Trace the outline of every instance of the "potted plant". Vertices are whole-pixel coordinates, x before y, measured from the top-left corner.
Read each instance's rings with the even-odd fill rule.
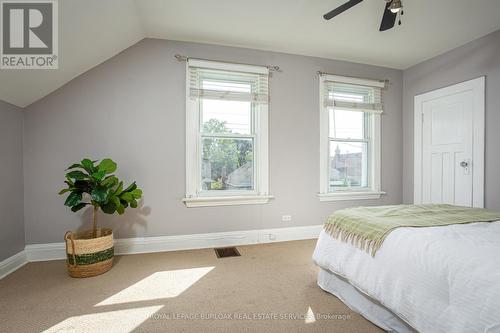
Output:
[[[127,207],[136,208],[143,192],[137,186],[135,182],[125,188],[123,184],[114,174],[118,165],[110,159],[103,159],[99,163],[86,158],[80,162],[70,166],[67,170],[65,183],[68,187],[61,190],[59,194],[69,193],[65,201],[65,206],[71,207],[71,211],[76,212],[87,206],[93,206],[93,218],[92,229],[79,232],[67,232],[65,238],[68,270],[71,277],[88,277],[101,274],[111,269],[113,263],[114,251],[113,233],[111,229],[97,227],[97,217],[99,210],[107,214],[123,214]]]

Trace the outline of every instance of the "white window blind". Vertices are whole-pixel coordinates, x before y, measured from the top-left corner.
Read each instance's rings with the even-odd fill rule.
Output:
[[[356,111],[374,113],[383,113],[383,108],[381,91],[381,87],[370,86],[348,83],[338,82],[325,80],[324,87],[324,107],[329,108],[334,108],[351,111]]]
[[[260,103],[268,103],[269,99],[268,90],[268,72],[257,73],[237,71],[220,70],[211,68],[199,67],[190,63],[189,70],[189,94],[192,99],[202,98],[207,99],[222,99],[227,100]],[[200,66],[205,65],[201,62]]]

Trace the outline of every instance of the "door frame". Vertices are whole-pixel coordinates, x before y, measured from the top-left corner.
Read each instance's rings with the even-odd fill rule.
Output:
[[[472,168],[473,176],[472,203],[473,207],[484,208],[484,158],[485,136],[485,75],[478,78],[449,86],[418,95],[414,96],[414,204],[422,204],[422,156],[423,144],[422,140],[423,120],[423,111],[422,104],[431,100],[466,91],[472,91],[474,96],[473,129],[473,154],[472,158],[473,162]]]

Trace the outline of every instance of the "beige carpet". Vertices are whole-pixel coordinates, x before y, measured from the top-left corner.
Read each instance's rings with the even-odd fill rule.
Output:
[[[335,297],[321,290],[316,283],[317,268],[311,261],[315,240],[289,242],[238,247],[242,256],[238,257],[218,259],[212,249],[145,254],[117,257],[114,268],[104,275],[86,279],[74,279],[67,276],[64,261],[30,263],[0,281],[0,332],[210,332],[381,332],[378,328],[348,308]]]

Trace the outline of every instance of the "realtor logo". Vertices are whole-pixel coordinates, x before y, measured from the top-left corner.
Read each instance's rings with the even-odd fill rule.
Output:
[[[1,34],[0,63],[0,69],[58,69],[57,0],[22,1],[2,0],[0,3]]]

